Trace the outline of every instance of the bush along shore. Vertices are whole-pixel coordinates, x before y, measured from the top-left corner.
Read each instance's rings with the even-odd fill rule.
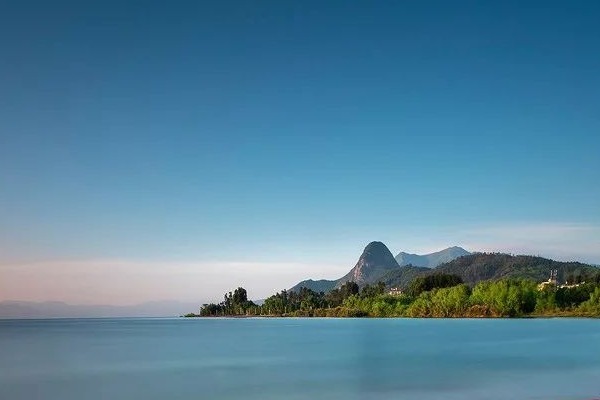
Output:
[[[349,282],[327,293],[321,293],[305,288],[294,291],[283,290],[264,300],[262,306],[248,300],[246,289],[239,288],[224,295],[224,301],[218,304],[204,304],[197,313],[190,313],[186,317],[278,316],[289,317],[425,317],[442,318],[479,317],[483,318],[514,317],[600,317],[600,274],[587,281],[569,285],[559,285],[554,282],[537,283],[527,279],[508,279],[478,282],[473,288],[464,284],[457,275],[435,274],[415,279],[406,290],[389,289],[382,283],[361,288],[354,282]]]

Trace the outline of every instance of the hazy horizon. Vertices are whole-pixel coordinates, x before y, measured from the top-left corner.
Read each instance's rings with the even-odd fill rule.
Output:
[[[133,306],[154,302],[172,301],[199,305],[208,302],[221,301],[223,294],[240,286],[245,287],[252,299],[262,299],[282,289],[288,289],[300,281],[307,279],[336,279],[347,273],[357,260],[362,248],[354,252],[354,260],[346,264],[340,262],[327,264],[283,262],[254,263],[245,261],[215,262],[190,262],[103,260],[59,260],[0,264],[4,279],[0,283],[0,301],[49,302],[61,302],[72,305]],[[549,256],[540,252],[514,251],[504,248],[473,249],[467,246],[460,246],[471,252],[502,252],[512,254],[537,255],[561,261],[578,261],[594,264],[598,263],[575,257]],[[426,254],[446,249],[454,244],[424,251],[396,250],[390,246],[394,256],[402,251],[417,254]],[[198,291],[198,287],[205,287],[207,279],[211,286],[208,290]],[[21,293],[27,293],[29,297],[23,297]]]
[[[252,298],[261,298],[306,279],[336,279],[351,269],[368,241],[382,240],[395,255],[401,251],[422,254],[457,245],[469,250],[538,255],[559,260],[600,264],[600,23],[600,2],[572,1],[478,3],[428,2],[179,2],[58,2],[6,2],[0,10],[0,300],[61,301],[72,304],[135,304],[157,300],[199,302],[220,300],[224,292],[244,285]]]

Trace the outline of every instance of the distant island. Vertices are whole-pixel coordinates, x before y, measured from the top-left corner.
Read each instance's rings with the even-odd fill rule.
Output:
[[[421,256],[407,253],[400,253],[395,258],[384,243],[372,242],[367,245],[354,268],[338,280],[307,280],[271,296],[260,305],[248,300],[247,291],[241,287],[224,295],[224,301],[218,304],[203,304],[198,313],[189,313],[186,317],[255,316],[334,317],[499,317],[557,316],[600,317],[600,267],[576,262],[560,262],[540,257],[494,253],[471,253],[459,247],[452,247],[439,252]]]

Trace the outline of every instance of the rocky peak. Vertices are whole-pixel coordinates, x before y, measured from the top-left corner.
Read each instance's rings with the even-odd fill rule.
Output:
[[[399,268],[399,266],[392,254],[384,243],[375,241],[368,244],[365,248],[354,268],[345,276],[338,281],[338,286],[349,281],[353,281],[361,285],[367,283],[372,279],[376,277],[381,276],[384,272],[395,268]]]

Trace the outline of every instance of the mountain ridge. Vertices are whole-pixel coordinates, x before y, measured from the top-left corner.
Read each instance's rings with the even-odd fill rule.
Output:
[[[471,254],[470,252],[459,246],[452,246],[436,252],[421,255],[403,252],[398,253],[395,257],[396,260],[400,266],[411,265],[418,267],[434,268],[443,263],[451,261],[462,256]]]
[[[306,280],[299,283],[289,290],[296,291],[303,287],[319,292],[327,292],[339,287],[344,283],[352,280],[362,286],[383,281],[387,287],[395,287],[406,288],[412,280],[419,276],[440,273],[458,275],[466,283],[472,285],[483,280],[491,280],[507,278],[520,278],[529,279],[540,282],[548,279],[550,270],[557,269],[560,282],[566,281],[568,277],[577,276],[581,277],[590,276],[600,272],[600,267],[579,262],[563,262],[537,256],[521,255],[513,255],[502,253],[469,252],[461,247],[453,246],[440,251],[424,255],[419,255],[401,252],[394,258],[395,264],[389,260],[388,249],[382,242],[372,242],[367,245],[356,265],[345,275],[337,280]],[[377,253],[375,258],[370,257],[375,248]],[[432,268],[424,265],[432,265],[441,262]],[[416,261],[417,265],[408,261]]]
[[[304,280],[293,286],[289,291],[297,291],[304,287],[319,292],[327,292],[339,287],[345,283],[351,281],[355,281],[361,287],[367,284],[374,284],[384,277],[384,281],[393,277],[399,274],[404,276],[403,281],[408,277],[413,277],[417,272],[422,273],[427,272],[423,268],[429,269],[428,265],[438,266],[440,262],[449,261],[464,254],[471,254],[466,250],[457,246],[453,246],[430,254],[420,255],[402,252],[395,257],[384,243],[378,241],[374,241],[367,244],[354,267],[347,274],[336,280],[316,280],[310,279]],[[402,259],[403,265],[398,261],[398,257],[402,255],[410,256],[416,260],[417,265]],[[408,266],[414,267],[418,269],[399,270]]]
[[[460,276],[466,284],[474,284],[483,280],[491,280],[507,278],[523,278],[538,281],[544,281],[548,279],[550,270],[556,269],[558,273],[557,279],[561,282],[565,282],[570,276],[584,276],[597,273],[600,269],[596,266],[575,261],[564,262],[538,256],[524,255],[514,255],[502,253],[485,253],[481,252],[464,256],[438,266],[433,271],[437,273],[455,274]]]

